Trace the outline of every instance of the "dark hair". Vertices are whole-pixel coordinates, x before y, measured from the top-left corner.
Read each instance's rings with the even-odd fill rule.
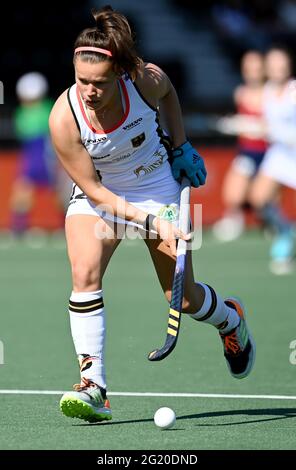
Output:
[[[77,55],[83,60],[94,63],[109,60],[113,60],[113,70],[119,74],[126,72],[130,75],[132,79],[136,78],[139,68],[143,62],[141,58],[137,55],[134,38],[127,18],[122,14],[113,10],[111,6],[105,6],[99,10],[93,9],[91,11],[96,23],[96,27],[84,29],[79,35],[75,42],[75,48],[84,46],[97,47],[111,51],[112,57],[96,52],[81,51],[74,55],[74,60]]]

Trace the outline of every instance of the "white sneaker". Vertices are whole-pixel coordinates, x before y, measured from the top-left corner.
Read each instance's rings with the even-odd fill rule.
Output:
[[[216,222],[213,226],[212,230],[214,235],[219,241],[224,242],[229,242],[235,240],[241,236],[244,230],[244,216],[240,213],[227,216]]]
[[[99,422],[105,420],[112,420],[112,414],[109,401],[106,395],[106,390],[101,387],[90,380],[82,377],[82,384],[73,385],[74,391],[65,393],[60,400],[60,408],[63,414],[69,417],[82,419],[89,422]]]

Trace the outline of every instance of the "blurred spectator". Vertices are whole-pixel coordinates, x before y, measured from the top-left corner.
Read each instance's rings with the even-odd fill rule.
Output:
[[[44,186],[51,187],[56,186],[58,179],[57,159],[55,157],[51,144],[48,127],[48,119],[53,103],[47,96],[48,88],[48,83],[46,78],[38,72],[32,72],[26,74],[19,78],[16,85],[16,92],[19,102],[14,115],[14,121],[16,133],[20,146],[20,154],[17,175],[13,185],[11,200],[11,230],[16,234],[20,235],[28,229],[29,225],[29,216],[33,205],[35,188]]]
[[[274,197],[281,185],[287,186],[296,190],[296,85],[296,81],[292,79],[292,68],[291,55],[283,48],[273,48],[266,54],[266,72],[268,80],[264,90],[263,101],[264,117],[266,121],[266,133],[269,140],[270,146],[266,153],[253,184],[250,199],[253,205],[259,209],[264,208]],[[290,272],[293,268],[294,246],[294,235],[292,225],[288,222],[277,225],[277,235],[271,247],[271,259],[270,268],[276,274],[284,274]]]
[[[216,26],[221,37],[229,51],[230,52],[238,57],[243,53],[251,49],[257,49],[262,51],[270,45],[271,40],[270,33],[262,24],[257,25],[253,15],[252,16],[253,11],[247,3],[242,0],[225,0],[215,4],[212,9],[212,15]]]

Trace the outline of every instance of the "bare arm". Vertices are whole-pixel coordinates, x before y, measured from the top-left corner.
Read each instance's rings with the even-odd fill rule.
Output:
[[[163,121],[175,148],[183,144],[186,140],[181,108],[176,91],[168,77],[160,68],[153,64],[146,64],[143,75],[137,79],[137,83],[142,93],[149,102],[155,106],[159,106],[160,118]]]

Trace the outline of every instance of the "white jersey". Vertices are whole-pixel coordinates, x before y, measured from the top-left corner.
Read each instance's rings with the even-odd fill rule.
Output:
[[[295,97],[294,82],[290,81],[280,96],[269,82],[266,84],[264,92],[264,104],[263,109],[268,131],[268,137],[270,141],[270,146],[266,153],[260,168],[263,173],[278,182],[289,187],[296,189],[296,102]]]
[[[126,74],[118,82],[121,94],[124,112],[122,119],[113,128],[106,130],[96,130],[89,121],[87,111],[79,92],[76,83],[68,91],[68,100],[81,136],[81,141],[88,152],[101,179],[103,185],[111,191],[131,203],[140,203],[139,207],[157,215],[162,206],[177,205],[179,201],[180,185],[174,180],[168,160],[165,137],[158,120],[158,111],[147,103],[140,93],[136,86]],[[67,216],[76,213],[92,213],[93,205],[76,185],[74,185]],[[81,203],[83,199],[87,199],[87,207]]]
[[[281,95],[277,95],[279,94],[270,82],[265,85],[263,97],[263,112],[268,128],[268,134],[271,144],[279,144],[286,147],[288,151],[292,148],[296,153],[296,101],[295,96],[294,81],[290,80],[287,84]]]
[[[92,159],[94,164],[100,175],[104,186],[111,190],[119,190],[127,188],[136,190],[158,178],[159,171],[163,165],[167,164],[168,155],[161,138],[163,134],[158,122],[158,112],[142,98],[132,81],[128,78],[120,78],[119,83],[125,112],[120,122],[111,129],[105,130],[95,130],[89,121],[85,107],[80,95],[76,84],[70,88],[68,96],[71,107],[79,127],[82,142]]]

